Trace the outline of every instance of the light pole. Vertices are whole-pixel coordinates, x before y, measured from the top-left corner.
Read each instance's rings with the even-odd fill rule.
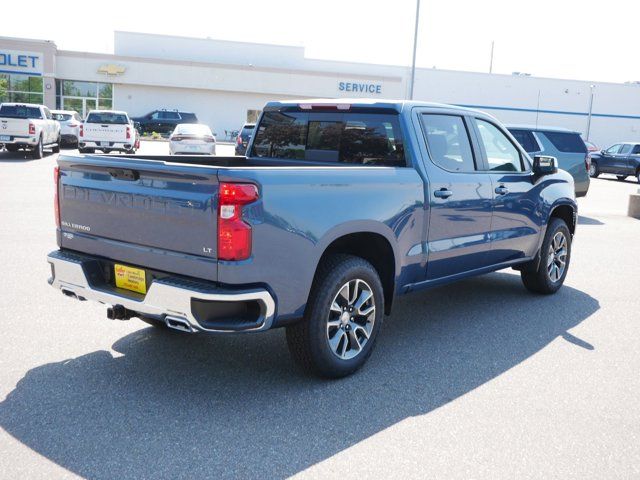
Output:
[[[589,103],[588,116],[586,132],[586,140],[589,141],[591,122],[594,97],[594,91],[595,85],[591,83],[590,88],[590,99]]]
[[[416,60],[417,43],[418,37],[419,18],[420,4],[420,0],[417,0],[416,7],[415,27],[414,36],[414,41],[412,62],[412,66],[410,83],[409,88],[409,100],[413,100],[415,78]]]

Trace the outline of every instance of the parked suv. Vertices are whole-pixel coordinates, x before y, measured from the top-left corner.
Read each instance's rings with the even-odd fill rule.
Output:
[[[629,176],[634,176],[640,184],[640,143],[630,142],[618,143],[598,153],[591,153],[590,176],[596,178],[602,173],[615,174],[620,181],[624,180]]]
[[[246,123],[242,128],[236,139],[235,154],[238,155],[245,155],[246,153],[248,143],[253,133],[256,124],[250,123]]]
[[[180,124],[200,123],[194,113],[184,112],[176,110],[167,110],[163,109],[153,111],[141,117],[132,118],[137,130],[141,133],[151,133],[153,132],[169,134],[174,131],[175,127]]]
[[[63,145],[68,145],[77,146],[79,139],[79,130],[83,120],[77,111],[52,110],[51,113],[54,119],[60,123],[61,129],[61,141]]]
[[[555,157],[558,162],[558,167],[568,172],[574,178],[576,197],[586,196],[590,183],[589,174],[589,158],[587,148],[579,133],[568,129],[553,127],[536,127],[530,126],[512,125],[507,127],[511,133],[518,141],[531,157],[538,155],[546,155]]]

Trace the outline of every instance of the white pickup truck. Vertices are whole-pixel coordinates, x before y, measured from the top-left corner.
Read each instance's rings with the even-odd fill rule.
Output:
[[[33,104],[9,103],[1,103],[0,108],[0,144],[3,144],[8,151],[15,152],[20,149],[31,151],[34,158],[42,158],[44,147],[51,147],[54,153],[58,153],[60,148],[60,125],[58,121],[54,120],[50,111],[46,106]]]
[[[84,122],[80,127],[78,148],[80,153],[93,153],[97,150],[101,150],[105,153],[109,153],[113,151],[118,151],[128,153],[135,153],[136,149],[136,133],[127,113],[122,111],[102,110],[91,110]]]

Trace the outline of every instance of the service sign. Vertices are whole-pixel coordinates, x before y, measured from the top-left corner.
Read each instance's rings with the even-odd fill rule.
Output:
[[[33,52],[10,50],[0,49],[0,73],[18,73],[34,75],[42,75],[43,69],[43,57],[41,53]]]
[[[363,81],[338,81],[338,92],[352,92],[364,95],[380,95],[382,92],[382,84]]]

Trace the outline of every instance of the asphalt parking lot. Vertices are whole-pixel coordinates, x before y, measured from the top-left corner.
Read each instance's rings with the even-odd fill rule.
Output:
[[[295,476],[306,478],[640,478],[640,221],[626,217],[627,197],[640,185],[604,177],[592,181],[588,197],[579,200],[580,216],[570,270],[564,287],[554,297],[535,296],[526,292],[514,271],[503,271],[403,298],[385,322],[375,353],[362,371],[341,381],[324,381],[303,376],[289,358],[283,331],[225,337],[189,335],[155,329],[135,319],[127,322],[106,320],[105,307],[65,298],[47,285],[49,268],[44,256],[55,248],[52,171],[55,154],[38,161],[0,151],[0,317],[4,328],[0,338],[0,478],[277,478]],[[140,153],[163,154],[167,144],[144,142]],[[220,146],[217,153],[232,154],[232,146]]]

